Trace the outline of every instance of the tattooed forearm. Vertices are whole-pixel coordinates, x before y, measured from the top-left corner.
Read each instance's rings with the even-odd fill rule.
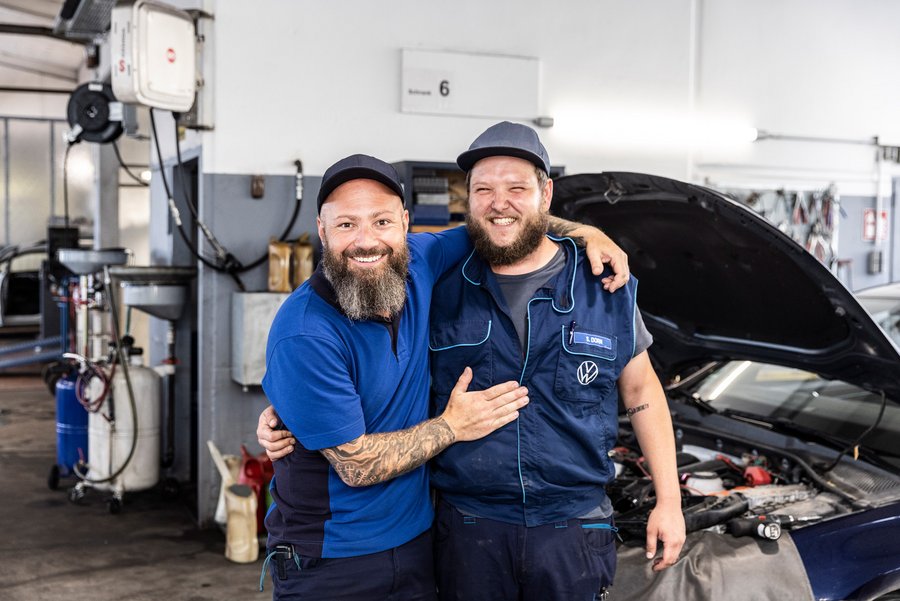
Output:
[[[321,450],[342,480],[351,487],[368,486],[394,478],[420,466],[449,446],[456,440],[452,428],[439,416],[411,428],[394,432],[365,435],[343,445]]]
[[[565,236],[571,233],[582,225],[574,222],[573,222],[554,216],[548,216],[548,228],[551,233],[560,236]]]
[[[628,417],[630,417],[639,412],[648,408],[649,408],[649,404],[643,404],[638,406],[626,409],[626,413]]]

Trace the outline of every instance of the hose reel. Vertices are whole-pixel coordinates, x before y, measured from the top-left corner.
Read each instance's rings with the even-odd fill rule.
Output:
[[[72,129],[64,135],[69,144],[74,144],[82,140],[89,142],[102,143],[114,142],[123,132],[124,105],[115,98],[110,85],[98,82],[91,82],[80,85],[72,94],[67,105],[67,121]]]

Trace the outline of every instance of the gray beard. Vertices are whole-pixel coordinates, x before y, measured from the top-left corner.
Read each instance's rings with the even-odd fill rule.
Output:
[[[355,320],[364,320],[387,315],[393,316],[399,314],[406,300],[405,292],[409,258],[408,251],[405,245],[396,252],[389,248],[384,248],[388,254],[387,266],[377,271],[351,271],[349,264],[350,258],[354,254],[346,251],[339,255],[333,254],[323,240],[324,251],[322,263],[323,273],[334,289],[338,304],[348,317]],[[355,252],[361,255],[371,254],[371,249]]]
[[[481,224],[467,213],[466,218],[467,231],[475,249],[488,264],[494,266],[506,266],[515,264],[536,250],[541,243],[548,229],[548,216],[545,212],[524,221],[524,227],[519,237],[508,246],[499,246],[493,243],[488,234]]]

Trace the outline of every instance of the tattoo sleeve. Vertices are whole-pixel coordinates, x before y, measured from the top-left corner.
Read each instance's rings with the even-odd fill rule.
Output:
[[[408,429],[387,433],[367,434],[345,444],[320,450],[344,482],[352,487],[367,486],[389,480],[417,468],[455,442],[455,437],[451,428],[441,417],[428,420]]]
[[[573,222],[551,215],[548,218],[548,222],[550,232],[556,235],[565,236],[569,234],[580,226],[580,224]]]
[[[626,411],[627,416],[630,417],[639,412],[649,408],[649,404],[646,403],[635,407],[629,408]]]

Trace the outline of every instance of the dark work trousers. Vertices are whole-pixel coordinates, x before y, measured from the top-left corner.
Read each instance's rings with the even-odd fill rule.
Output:
[[[465,515],[445,501],[440,501],[435,524],[436,568],[440,601],[592,601],[599,598],[600,587],[609,587],[612,583],[616,565],[615,533],[603,527],[611,519],[583,520],[573,519],[548,525],[529,527]]]
[[[274,585],[273,600],[294,601],[437,601],[433,569],[433,544],[430,530],[426,531],[411,541],[396,548],[372,554],[343,558],[317,558],[299,557],[299,570],[293,558],[287,558],[283,552],[274,556],[269,567]]]

